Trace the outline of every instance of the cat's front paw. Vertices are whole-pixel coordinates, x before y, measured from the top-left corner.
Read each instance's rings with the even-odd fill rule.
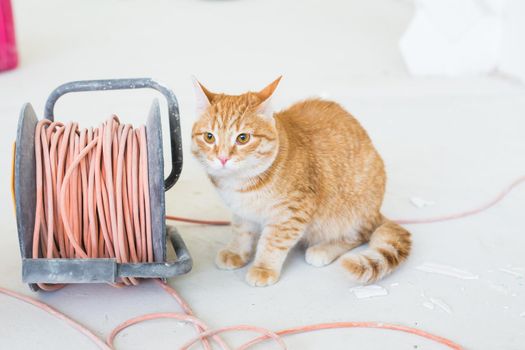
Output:
[[[249,270],[246,276],[246,282],[252,286],[261,287],[272,285],[278,281],[280,273],[272,269],[262,267],[252,266]]]
[[[248,257],[244,257],[237,253],[231,251],[227,249],[223,249],[217,254],[215,262],[217,266],[221,269],[230,270],[240,268],[246,265],[248,261]]]
[[[325,247],[314,246],[307,249],[305,255],[305,259],[307,263],[313,266],[318,267],[322,267],[327,265],[333,262],[334,258],[326,249]]]

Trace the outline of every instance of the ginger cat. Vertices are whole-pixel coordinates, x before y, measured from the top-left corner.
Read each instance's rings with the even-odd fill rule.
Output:
[[[259,92],[248,92],[237,96],[213,93],[196,81],[198,116],[192,131],[192,152],[202,164],[221,197],[234,214],[232,222],[234,236],[230,243],[217,254],[216,263],[220,269],[235,269],[245,266],[250,260],[254,261],[245,278],[251,286],[268,286],[278,281],[283,264],[290,250],[300,241],[307,243],[306,262],[314,266],[325,266],[341,256],[341,266],[356,279],[365,283],[376,281],[394,270],[409,254],[411,247],[410,232],[381,215],[380,210],[385,190],[386,177],[383,162],[365,131],[353,116],[336,103],[319,99],[310,99],[293,105],[284,111],[273,113],[268,102],[279,83],[279,78]],[[368,242],[369,248],[358,254],[350,252],[353,248]]]

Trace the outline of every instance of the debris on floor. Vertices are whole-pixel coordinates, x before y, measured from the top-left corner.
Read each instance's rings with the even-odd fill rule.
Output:
[[[452,313],[452,310],[449,305],[442,300],[437,298],[429,297],[430,302],[431,302],[438,307],[447,313],[450,314]]]
[[[436,203],[434,201],[428,200],[423,199],[419,197],[412,197],[411,196],[410,201],[415,207],[420,208],[431,206],[435,205]]]
[[[431,310],[432,310],[436,307],[435,306],[432,302],[426,301],[422,303],[422,305],[427,308]]]
[[[525,273],[522,268],[515,267],[513,268],[500,268],[499,271],[509,274],[516,277],[525,277]]]
[[[355,296],[359,299],[363,299],[368,298],[388,295],[388,291],[383,287],[378,285],[367,285],[365,286],[359,286],[351,288],[350,291],[354,293]]]
[[[422,293],[421,296],[427,300],[421,304],[425,307],[431,310],[434,310],[436,306],[443,311],[451,315],[452,311],[452,310],[450,306],[445,302],[441,299],[434,297],[429,296],[428,298],[425,294],[426,293]]]
[[[426,272],[439,274],[457,278],[462,279],[477,279],[480,277],[468,271],[445,265],[434,263],[426,262],[421,265],[416,267],[416,269],[422,271]]]

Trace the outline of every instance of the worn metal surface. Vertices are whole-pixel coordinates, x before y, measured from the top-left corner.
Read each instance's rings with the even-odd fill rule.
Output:
[[[192,259],[182,239],[174,227],[168,225],[167,233],[171,243],[176,253],[176,259],[172,261],[157,262],[151,263],[117,263],[116,259],[46,259],[42,258],[36,259],[23,259],[22,268],[22,280],[27,283],[114,283],[119,281],[123,277],[152,278],[167,278],[186,273],[190,271],[192,267]]]
[[[166,230],[165,211],[164,176],[163,147],[159,102],[155,99],[152,104],[146,124],[148,159],[148,174],[151,214],[151,224],[154,258],[156,262],[162,262],[166,260]]]
[[[188,250],[184,242],[174,226],[167,226],[167,234],[176,254],[176,260],[156,263],[149,263],[147,270],[140,266],[145,264],[117,264],[117,275],[120,277],[131,277],[154,278],[167,278],[186,273],[191,270],[193,262]]]
[[[192,259],[182,239],[174,227],[165,225],[165,201],[164,192],[176,182],[182,169],[182,155],[179,114],[177,101],[172,91],[148,78],[134,79],[102,80],[73,82],[62,85],[53,91],[47,101],[45,111],[45,118],[54,120],[53,108],[58,98],[66,93],[81,91],[150,88],[160,91],[166,98],[168,102],[172,164],[170,175],[164,180],[164,168],[161,118],[158,100],[153,100],[146,126],[148,154],[148,174],[152,220],[152,234],[155,263],[117,263],[115,259],[32,259],[32,244],[36,195],[35,144],[35,128],[38,121],[30,104],[24,105],[20,116],[17,134],[15,162],[15,191],[17,222],[22,263],[22,279],[29,284],[32,290],[38,290],[36,283],[110,283],[118,281],[122,277],[166,278],[186,273],[192,268]],[[168,236],[177,256],[176,261],[166,261],[166,245]]]
[[[32,241],[35,218],[36,196],[36,172],[35,149],[35,129],[38,121],[35,113],[30,103],[26,103],[23,107],[19,119],[15,151],[15,195],[17,226],[20,250],[22,259],[32,258]],[[39,289],[36,285],[30,285],[30,288],[35,291]]]
[[[41,258],[37,259],[24,259],[22,266],[22,280],[27,283],[83,283],[106,282],[116,282],[117,278],[117,264],[115,259],[48,259]]]

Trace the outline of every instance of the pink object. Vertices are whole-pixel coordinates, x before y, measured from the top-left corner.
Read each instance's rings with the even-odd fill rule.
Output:
[[[521,176],[515,180],[494,198],[482,205],[466,211],[451,214],[440,216],[427,218],[417,219],[398,219],[394,221],[400,224],[423,224],[447,221],[466,217],[474,215],[482,212],[492,207],[498,203],[502,200],[516,187],[521,184],[525,182],[525,176]]]
[[[0,0],[0,71],[3,71],[15,68],[18,64],[18,56],[16,48],[14,25],[12,9],[10,0]]]
[[[171,312],[146,314],[132,318],[118,325],[107,337],[106,343],[91,331],[81,324],[44,303],[16,292],[0,287],[0,294],[4,294],[35,306],[62,320],[88,337],[103,350],[115,350],[114,341],[119,332],[135,324],[156,319],[174,319],[195,325],[200,330],[198,335],[178,349],[183,350],[188,350],[191,346],[199,341],[203,342],[206,349],[212,349],[206,339],[210,337],[217,342],[221,350],[232,350],[219,336],[220,333],[231,331],[251,331],[262,335],[240,346],[236,350],[245,350],[267,339],[272,339],[283,350],[287,348],[280,336],[330,329],[353,328],[372,328],[392,330],[411,334],[428,339],[454,350],[461,350],[465,348],[450,340],[418,329],[400,325],[376,322],[346,322],[324,323],[286,329],[274,332],[263,328],[249,325],[238,325],[209,330],[203,321],[193,315],[188,305],[172,287],[158,280],[162,288],[179,302],[185,313]]]
[[[218,158],[223,166],[224,166],[229,159],[229,158],[223,156],[219,156]]]

